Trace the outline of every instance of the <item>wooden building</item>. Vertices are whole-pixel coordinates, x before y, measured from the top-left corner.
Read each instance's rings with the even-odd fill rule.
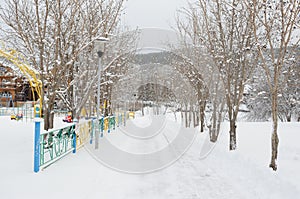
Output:
[[[28,81],[23,77],[19,75],[11,68],[7,66],[5,66],[0,63],[0,107],[8,107],[17,106],[23,102],[28,100],[32,100],[32,96],[30,87]]]

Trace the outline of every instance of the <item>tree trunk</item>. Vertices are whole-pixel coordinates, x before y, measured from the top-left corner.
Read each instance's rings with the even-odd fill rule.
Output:
[[[230,145],[229,149],[231,150],[235,150],[237,146],[236,141],[236,121],[232,119],[230,121],[230,128],[229,132],[230,136]]]
[[[271,162],[269,166],[271,168],[275,171],[277,170],[277,166],[276,162],[278,153],[278,148],[279,140],[277,132],[277,128],[276,130],[273,126],[272,142],[272,153]],[[274,126],[274,121],[273,124]]]
[[[218,114],[217,111],[216,107],[214,108],[212,116],[212,121],[210,125],[209,126],[210,140],[211,142],[215,142],[217,141],[220,130],[220,128],[222,120],[222,114],[223,106],[224,104],[221,105],[221,110],[218,110]]]
[[[185,126],[187,129],[188,125],[188,118],[187,105],[185,107]]]
[[[183,111],[181,108],[181,122],[183,126],[184,120],[184,118],[182,110]]]
[[[292,118],[291,114],[289,114],[285,117],[287,118],[287,122],[291,122],[291,118]]]
[[[200,105],[200,123],[201,121],[200,128],[200,132],[204,132],[204,118],[205,116],[204,111],[205,107],[205,103],[201,102]]]
[[[277,166],[276,162],[278,154],[278,148],[279,140],[277,131],[278,127],[278,106],[277,99],[278,101],[277,94],[277,90],[276,87],[272,93],[272,112],[273,130],[271,144],[272,148],[272,152],[271,161],[269,167],[273,169],[275,171],[277,170]]]
[[[46,130],[46,132],[49,128],[49,121],[50,113],[48,108],[45,108],[44,113],[44,130]]]
[[[210,130],[210,141],[212,142],[216,142],[217,138],[217,131],[216,133],[217,127],[216,129],[217,123],[217,104],[215,99],[213,103],[213,109],[211,121],[212,119],[212,121],[210,125],[209,132]]]
[[[54,103],[55,99],[54,96],[51,96],[47,102],[47,105],[45,109],[44,122],[44,129],[47,130],[51,129],[55,126],[53,125],[54,123],[54,111],[53,113],[54,107]]]
[[[225,101],[223,101],[221,105],[221,107],[218,114],[217,128],[217,132],[219,136],[219,134],[221,125],[221,123],[223,120],[222,112],[223,112]]]
[[[49,129],[53,129],[54,125],[54,112],[52,111],[50,111],[49,118]]]
[[[193,108],[193,119],[194,129],[197,125],[196,118],[196,112]]]
[[[191,105],[190,103],[189,110],[189,114],[188,112],[189,118],[188,125],[189,129],[191,127],[192,115]]]
[[[210,141],[214,143],[217,141],[218,135],[217,137],[217,132],[215,131],[218,131],[214,128],[209,127],[211,128],[209,129],[210,133]]]
[[[197,118],[195,118],[196,126],[199,126],[199,122],[200,118],[199,116],[199,112],[196,111],[195,117]]]

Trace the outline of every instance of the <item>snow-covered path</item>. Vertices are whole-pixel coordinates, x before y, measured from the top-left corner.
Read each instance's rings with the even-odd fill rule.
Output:
[[[88,144],[86,148],[97,161],[104,162],[107,167],[113,167],[119,170],[123,169],[123,172],[116,174],[119,176],[111,179],[117,179],[117,182],[112,182],[112,185],[104,184],[102,189],[98,194],[105,192],[105,186],[114,186],[114,183],[124,183],[126,188],[119,193],[108,193],[107,198],[111,197],[116,198],[173,198],[177,199],[185,198],[189,199],[200,198],[247,198],[226,181],[227,179],[214,172],[206,162],[199,159],[200,154],[200,150],[204,141],[202,136],[193,129],[183,129],[178,125],[172,121],[166,121],[161,132],[150,141],[139,140],[138,142],[134,142],[128,134],[133,130],[135,135],[143,135],[149,138],[149,134],[145,128],[142,134],[138,134],[138,129],[129,122],[125,129],[121,128],[120,132],[112,133],[107,136],[108,140],[100,142],[100,150],[96,151]],[[171,156],[175,161],[170,166],[154,172],[150,172],[146,170],[147,174],[127,174],[127,172],[132,172],[132,168],[139,172],[145,168],[152,170],[146,165],[158,166],[150,162],[156,162],[163,163]],[[125,154],[116,152],[111,154],[112,148],[108,143],[114,144],[123,150],[132,154],[143,154],[142,158],[133,159],[129,157]],[[187,147],[188,151],[180,158],[176,159],[179,154],[185,150],[182,147],[184,140],[193,141],[191,147]],[[115,160],[123,159],[122,155],[128,158],[128,162],[119,161],[116,163],[124,165],[116,165],[107,165],[107,158]],[[152,156],[151,152],[159,149],[167,151]],[[178,132],[179,128],[183,133],[174,137],[173,133]],[[169,143],[173,143],[171,147],[162,147]],[[106,179],[111,175],[116,175],[111,169],[109,175]],[[182,142],[181,145],[175,141],[179,138]],[[123,184],[116,187],[123,187]],[[110,194],[117,194],[116,196]]]
[[[196,133],[194,143],[183,156],[168,167],[158,171],[145,174],[131,174],[117,171],[101,164],[96,153],[91,153],[91,147],[79,150],[76,155],[71,154],[42,171],[36,174],[32,172],[33,150],[33,124],[22,122],[10,121],[9,118],[0,117],[0,134],[1,138],[0,153],[1,158],[0,171],[0,198],[45,198],[84,198],[88,199],[97,198],[117,198],[124,199],[145,198],[168,199],[221,198],[239,199],[244,198],[299,198],[299,173],[289,174],[288,170],[295,171],[299,168],[300,156],[299,146],[291,145],[287,149],[283,148],[281,156],[283,156],[282,165],[289,165],[286,169],[279,167],[278,173],[271,172],[264,163],[269,160],[265,156],[264,145],[258,144],[257,138],[253,136],[251,142],[258,145],[247,145],[250,137],[241,133],[239,141],[242,151],[232,152],[227,152],[227,134],[223,133],[213,151],[205,159],[203,153],[212,146],[205,145],[206,134]],[[125,149],[132,152],[139,150],[138,143],[124,141],[124,134],[120,131],[108,135],[111,142],[118,143]],[[157,136],[157,143],[154,148],[153,143],[142,143],[146,148],[144,152],[152,151],[156,147],[161,147],[167,141]],[[254,146],[250,149],[262,147],[261,154],[254,155],[242,146]],[[295,135],[299,129],[299,124],[294,124],[289,131],[293,137],[299,139],[300,135]],[[252,127],[250,123],[242,124],[239,130],[243,132]],[[171,136],[167,128],[176,128],[165,124],[165,136]],[[262,136],[265,146],[269,136]],[[269,125],[263,125],[261,130],[265,131]],[[101,142],[105,142],[104,138],[100,142],[100,152],[106,149],[101,148]],[[282,146],[287,145],[283,137]]]

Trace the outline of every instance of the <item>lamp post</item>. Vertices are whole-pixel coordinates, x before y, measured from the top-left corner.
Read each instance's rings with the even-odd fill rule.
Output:
[[[100,122],[100,86],[101,80],[100,82],[101,72],[101,57],[103,56],[104,52],[104,43],[108,41],[109,41],[108,38],[101,37],[97,39],[96,38],[95,42],[99,43],[99,48],[97,52],[98,58],[98,70],[97,74],[98,78],[97,85],[97,110],[96,108],[97,114],[97,128],[95,132],[95,149],[98,149],[99,147],[99,140]]]

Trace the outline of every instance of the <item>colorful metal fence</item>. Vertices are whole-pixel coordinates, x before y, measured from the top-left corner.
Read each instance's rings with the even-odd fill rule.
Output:
[[[44,168],[48,166],[66,155],[71,152],[75,153],[76,151],[76,141],[75,124],[59,129],[48,132],[44,132],[40,134],[37,143],[38,141],[39,147],[39,160],[38,165],[40,168]]]
[[[87,120],[89,121],[80,122],[82,123],[77,123],[76,126],[75,131],[77,136],[76,143],[77,149],[81,148],[90,138],[92,132],[93,134],[94,128],[94,121],[92,120]]]
[[[79,123],[74,123],[62,128],[41,133],[40,126],[41,120],[35,120],[35,130],[34,153],[34,172],[37,172],[41,169],[47,167],[56,161],[60,159],[71,152],[76,153],[76,150],[80,148],[89,141],[90,144],[92,144],[95,137],[95,131],[98,130],[101,132],[100,137],[103,137],[104,133],[109,133],[117,127],[122,125],[126,125],[127,113],[119,113],[115,115],[102,118],[97,122],[97,119],[93,119],[84,121]]]

